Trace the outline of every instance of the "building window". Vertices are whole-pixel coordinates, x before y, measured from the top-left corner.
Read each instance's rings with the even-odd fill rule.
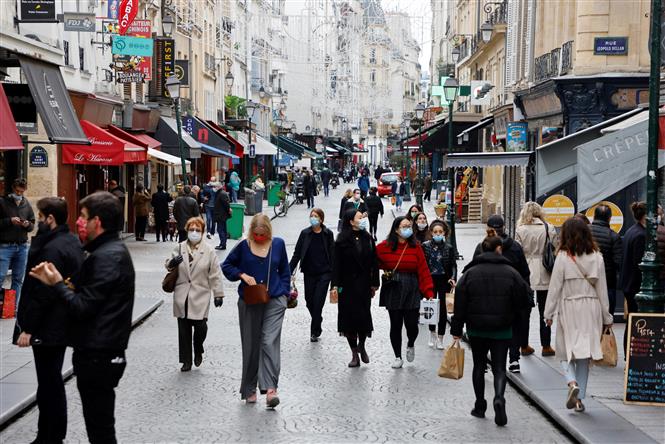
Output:
[[[63,42],[64,62],[65,66],[71,66],[70,62],[69,43],[68,41],[64,40],[63,41]]]
[[[84,71],[85,69],[85,52],[84,48],[80,47],[79,48],[79,60],[80,64],[79,66],[81,71]]]
[[[369,63],[372,64],[376,64],[376,50],[375,48],[371,48],[370,50],[369,59]]]
[[[370,76],[369,77],[370,83],[375,84],[376,82],[376,70],[372,69],[370,72]]]

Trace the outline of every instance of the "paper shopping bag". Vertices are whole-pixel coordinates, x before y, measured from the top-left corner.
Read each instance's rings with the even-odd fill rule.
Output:
[[[454,306],[455,292],[455,288],[453,287],[450,292],[445,294],[445,297],[446,311],[451,314],[454,313]]]
[[[14,318],[16,309],[16,290],[5,289],[4,292],[2,307],[1,316],[2,319],[9,319]]]
[[[445,351],[442,361],[438,370],[438,376],[444,378],[453,379],[457,380],[463,378],[464,362],[464,349],[460,347],[459,340],[454,340],[450,347]]]
[[[420,301],[420,316],[419,323],[423,325],[437,325],[439,321],[439,312],[440,314],[439,303],[440,301],[437,299],[424,299]]]
[[[612,367],[616,367],[617,365],[618,356],[616,339],[614,335],[613,331],[610,327],[606,327],[601,337],[601,347],[603,355],[603,358],[599,360],[594,360],[594,364],[600,366]]]

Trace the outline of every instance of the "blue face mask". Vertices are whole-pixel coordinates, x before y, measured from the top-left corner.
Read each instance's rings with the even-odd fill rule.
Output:
[[[310,223],[312,227],[316,227],[320,225],[320,220],[318,218],[314,217],[310,217]]]
[[[359,222],[359,229],[362,230],[368,230],[369,226],[369,220],[366,218],[362,218]]]
[[[443,242],[445,238],[443,235],[433,235],[433,240],[438,243]]]
[[[399,230],[399,232],[400,236],[404,239],[408,239],[409,238],[413,235],[413,231],[412,228],[403,228]]]

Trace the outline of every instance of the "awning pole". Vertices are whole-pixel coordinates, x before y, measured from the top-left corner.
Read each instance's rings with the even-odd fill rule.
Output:
[[[661,0],[652,0],[651,19],[651,65],[649,85],[649,136],[647,174],[647,216],[646,249],[639,267],[642,272],[642,278],[640,291],[635,297],[639,312],[656,313],[665,313],[665,295],[659,277],[661,266],[658,256],[656,237],[656,231],[658,172],[658,155],[660,76],[661,50],[660,46],[661,34]]]

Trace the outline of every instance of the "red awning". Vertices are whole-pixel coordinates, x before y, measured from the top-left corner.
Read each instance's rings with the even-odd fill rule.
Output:
[[[227,132],[227,131],[220,126],[214,122],[210,120],[206,120],[205,123],[209,125],[219,136],[224,138],[230,142],[235,148],[235,155],[242,159],[244,151],[244,146]]]
[[[162,145],[161,142],[158,141],[144,133],[137,133],[132,135],[134,136],[134,137],[144,143],[148,148],[155,149],[160,149]]]
[[[146,162],[147,156],[146,148],[141,144],[133,142],[117,136],[106,130],[86,120],[80,120],[81,126],[91,144],[89,145],[80,145],[62,144],[63,164],[70,164],[113,165],[122,165],[126,163],[137,163]],[[116,128],[116,130],[125,132]]]
[[[124,163],[147,163],[147,151],[148,145],[139,139],[134,135],[127,132],[113,125],[109,125],[108,132],[113,135],[122,139],[127,142],[124,149]]]
[[[0,84],[0,116],[2,116],[0,119],[0,151],[5,150],[23,150],[24,148],[21,138],[17,129],[15,121],[3,87]]]

